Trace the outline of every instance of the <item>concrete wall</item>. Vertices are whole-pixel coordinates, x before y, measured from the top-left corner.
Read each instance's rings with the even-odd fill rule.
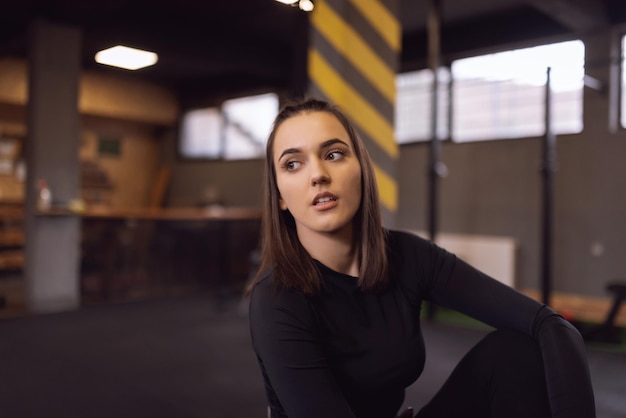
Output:
[[[212,203],[218,203],[233,206],[240,206],[259,207],[262,199],[261,191],[263,167],[263,160],[259,159],[230,161],[214,160],[191,160],[178,157],[176,131],[170,131],[162,140],[160,153],[163,157],[163,163],[169,165],[172,169],[171,177],[166,200],[167,206],[200,206]]]

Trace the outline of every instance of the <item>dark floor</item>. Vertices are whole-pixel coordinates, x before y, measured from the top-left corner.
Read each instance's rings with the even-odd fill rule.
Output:
[[[0,320],[0,418],[119,418],[264,417],[265,401],[260,375],[249,342],[245,305],[236,300],[221,305],[209,294],[195,294],[148,301],[84,308],[80,311]],[[408,389],[406,403],[418,408],[436,391],[463,353],[485,334],[484,330],[437,322],[425,323],[424,330],[428,351],[426,368],[420,380]],[[598,418],[626,418],[626,352],[590,346],[588,352],[597,401]]]

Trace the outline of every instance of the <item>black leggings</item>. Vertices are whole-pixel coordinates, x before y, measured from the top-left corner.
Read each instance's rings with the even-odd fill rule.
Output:
[[[428,404],[417,413],[416,418],[476,418],[524,418],[529,417],[536,418],[551,417],[545,381],[542,357],[537,343],[531,338],[519,332],[498,330],[489,334],[473,347],[462,359],[439,391]]]

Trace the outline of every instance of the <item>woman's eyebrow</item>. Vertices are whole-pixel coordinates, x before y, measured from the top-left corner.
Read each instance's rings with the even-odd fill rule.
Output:
[[[280,155],[278,159],[279,160],[283,158],[283,156],[291,154],[296,154],[301,152],[301,150],[297,148],[287,148],[289,149],[285,149]]]
[[[322,149],[329,147],[338,143],[345,145],[347,147],[349,147],[349,145],[344,141],[337,138],[332,138],[321,143],[319,148]]]
[[[343,145],[347,147],[349,147],[349,145],[344,141],[337,138],[332,138],[323,142],[319,145],[319,149],[324,149],[329,147],[338,143]],[[297,148],[288,148],[283,151],[280,155],[278,159],[278,160],[282,159],[285,155],[301,153],[301,149]]]

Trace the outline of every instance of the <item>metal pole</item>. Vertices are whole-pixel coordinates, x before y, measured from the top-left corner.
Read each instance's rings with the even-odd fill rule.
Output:
[[[439,103],[438,92],[440,59],[441,52],[440,37],[441,15],[441,0],[430,0],[430,7],[427,21],[428,41],[428,65],[431,70],[433,75],[433,79],[431,95],[431,117],[430,124],[431,138],[429,151],[428,184],[428,227],[429,237],[431,241],[435,241],[438,228],[439,194],[439,187],[438,183],[439,177],[441,146],[437,133]],[[429,303],[427,315],[429,319],[433,319],[437,310],[433,303]]]
[[[428,195],[428,226],[429,238],[433,241],[435,240],[438,228],[438,207],[439,193],[438,186],[441,149],[441,145],[437,135],[439,103],[438,93],[439,73],[441,49],[440,42],[441,8],[441,0],[431,0],[429,13],[427,22],[428,36],[428,63],[433,75],[433,79],[431,97],[431,113],[430,128],[431,138],[429,152],[429,167],[428,176],[429,180]]]
[[[545,93],[545,133],[543,141],[542,184],[543,188],[542,201],[542,235],[541,258],[541,272],[542,300],[544,304],[549,304],[551,295],[552,285],[552,258],[553,236],[553,209],[554,187],[554,174],[556,170],[556,138],[552,131],[552,116],[551,69],[548,66]]]

